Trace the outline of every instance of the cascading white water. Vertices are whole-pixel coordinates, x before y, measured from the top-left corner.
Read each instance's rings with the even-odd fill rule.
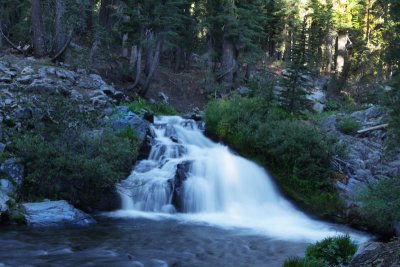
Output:
[[[338,233],[337,227],[311,219],[301,212],[281,196],[265,170],[252,162],[234,154],[225,146],[217,144],[206,138],[193,120],[188,120],[175,116],[157,117],[152,127],[155,136],[149,158],[138,162],[130,176],[119,185],[119,189],[123,203],[123,210],[128,213],[145,215],[165,213],[181,219],[199,221],[230,227],[240,227],[262,232],[272,237],[294,240],[318,240]]]

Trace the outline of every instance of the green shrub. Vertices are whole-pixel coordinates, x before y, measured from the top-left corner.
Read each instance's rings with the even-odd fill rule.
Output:
[[[129,103],[125,103],[125,106],[127,106],[131,112],[143,116],[145,111],[152,113],[156,115],[177,115],[178,113],[173,107],[167,104],[162,103],[158,102],[153,104],[151,104],[147,101],[144,99],[140,98],[137,100]]]
[[[205,117],[207,132],[217,136],[232,145],[243,154],[255,158],[267,166],[272,172],[288,195],[300,202],[309,209],[323,215],[331,214],[336,211],[340,203],[330,177],[330,160],[331,156],[338,153],[333,140],[317,127],[305,121],[294,120],[285,111],[273,105],[267,108],[259,98],[253,97],[247,98],[235,97],[229,100],[211,101],[206,107]]]
[[[397,178],[393,178],[381,180],[376,183],[369,188],[363,191],[360,195],[360,200],[362,203],[362,214],[366,217],[368,222],[372,224],[376,229],[385,231],[390,231],[393,227],[393,223],[400,221],[400,180],[397,176]]]
[[[400,74],[397,74],[389,85],[393,88],[387,93],[386,98],[386,104],[389,108],[390,112],[390,116],[389,131],[390,142],[389,146],[392,145],[392,147],[400,145]]]
[[[309,246],[306,251],[306,259],[311,259],[324,260],[329,264],[326,266],[339,266],[349,264],[353,255],[354,255],[357,249],[357,245],[352,241],[348,235],[343,236],[331,237],[326,238],[321,241]]]
[[[292,257],[294,258],[289,258],[289,259],[285,261],[283,267],[322,267],[329,266],[326,261],[317,259],[308,259],[296,257]]]
[[[295,257],[289,259],[284,262],[284,267],[322,267],[341,266],[349,264],[351,260],[357,249],[357,245],[352,241],[348,235],[343,236],[331,237],[326,238],[321,241],[314,244],[308,246],[306,250],[306,254],[304,258]]]
[[[349,117],[345,117],[337,122],[336,126],[339,130],[345,134],[351,135],[349,134],[354,134],[361,128],[361,124],[353,119]]]
[[[59,139],[47,140],[38,135],[25,135],[13,142],[13,151],[24,162],[26,175],[20,194],[21,200],[30,201],[44,198],[57,199],[64,199],[79,207],[86,209],[95,206],[103,194],[112,188],[118,180],[124,178],[129,174],[133,160],[137,153],[137,147],[133,147],[129,139],[116,136],[110,132],[106,132],[97,137],[83,137],[77,136],[73,139],[64,139],[62,135]]]

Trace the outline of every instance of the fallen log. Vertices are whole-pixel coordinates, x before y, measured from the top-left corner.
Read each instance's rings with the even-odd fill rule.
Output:
[[[390,125],[388,124],[380,124],[382,125],[378,125],[371,127],[370,127],[363,129],[357,131],[357,134],[361,134],[376,130],[384,129],[388,127]]]

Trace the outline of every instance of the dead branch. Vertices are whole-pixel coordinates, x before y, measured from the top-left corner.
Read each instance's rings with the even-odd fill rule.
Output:
[[[65,51],[66,49],[69,45],[72,40],[73,34],[73,30],[71,30],[69,34],[69,36],[67,40],[61,50],[53,57],[51,59],[52,62],[56,61]]]
[[[371,131],[383,129],[388,127],[390,125],[388,124],[380,124],[382,125],[378,125],[376,126],[370,127],[363,129],[357,131],[357,134],[361,134]]]

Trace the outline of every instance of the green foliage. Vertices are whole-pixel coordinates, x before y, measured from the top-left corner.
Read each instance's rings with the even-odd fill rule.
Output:
[[[361,124],[353,119],[349,117],[346,117],[341,119],[337,122],[336,127],[342,132],[349,135],[354,134],[361,128]]]
[[[118,180],[127,176],[131,168],[132,160],[137,156],[137,147],[133,147],[129,139],[124,137],[118,137],[107,131],[99,136],[92,137],[78,136],[61,136],[57,139],[47,140],[36,134],[27,134],[13,141],[13,152],[24,162],[26,174],[21,192],[21,198],[25,201],[35,200],[43,198],[58,199],[66,199],[75,205],[86,209],[94,206],[104,193],[111,189]]]
[[[138,100],[128,103],[123,104],[128,107],[130,111],[136,114],[141,115],[143,116],[145,112],[149,112],[156,115],[177,115],[178,113],[173,107],[167,104],[162,103],[158,102],[153,104],[151,104],[147,101],[141,98],[138,99]]]
[[[113,187],[116,182],[129,174],[133,160],[137,157],[138,148],[137,138],[131,129],[116,134],[99,120],[99,114],[95,111],[88,111],[79,108],[79,104],[59,96],[50,96],[44,96],[36,102],[36,111],[32,120],[23,124],[29,126],[19,134],[15,133],[13,143],[6,149],[24,163],[26,175],[19,196],[21,201],[36,201],[44,198],[55,199],[64,199],[77,206],[87,210],[94,207],[100,198]]]
[[[338,152],[333,139],[329,137],[317,127],[306,122],[293,120],[287,113],[280,108],[273,105],[266,107],[264,102],[257,97],[245,98],[235,97],[230,100],[210,101],[205,110],[205,119],[208,132],[231,144],[237,149],[249,156],[254,157],[268,166],[288,194],[308,208],[322,215],[332,214],[338,207],[339,203],[338,198],[330,178],[330,157]]]
[[[389,125],[390,129],[389,133],[390,139],[390,143],[396,146],[400,144],[400,74],[397,74],[394,78],[390,84],[392,88],[388,93],[387,91],[386,103],[390,110],[390,123]]]
[[[310,259],[295,257],[291,258],[290,258],[285,261],[283,267],[323,267],[328,266],[326,261],[318,259]]]
[[[373,225],[377,229],[390,232],[394,224],[400,220],[400,180],[397,176],[396,178],[392,178],[380,180],[369,188],[365,190],[361,193],[359,198],[362,203],[362,212],[366,218],[369,223]]]
[[[322,260],[326,262],[326,266],[340,266],[345,265],[350,263],[352,257],[355,253],[357,249],[357,245],[353,242],[347,234],[343,236],[329,237],[324,239],[321,241],[309,246],[306,251],[306,259],[311,259]]]

